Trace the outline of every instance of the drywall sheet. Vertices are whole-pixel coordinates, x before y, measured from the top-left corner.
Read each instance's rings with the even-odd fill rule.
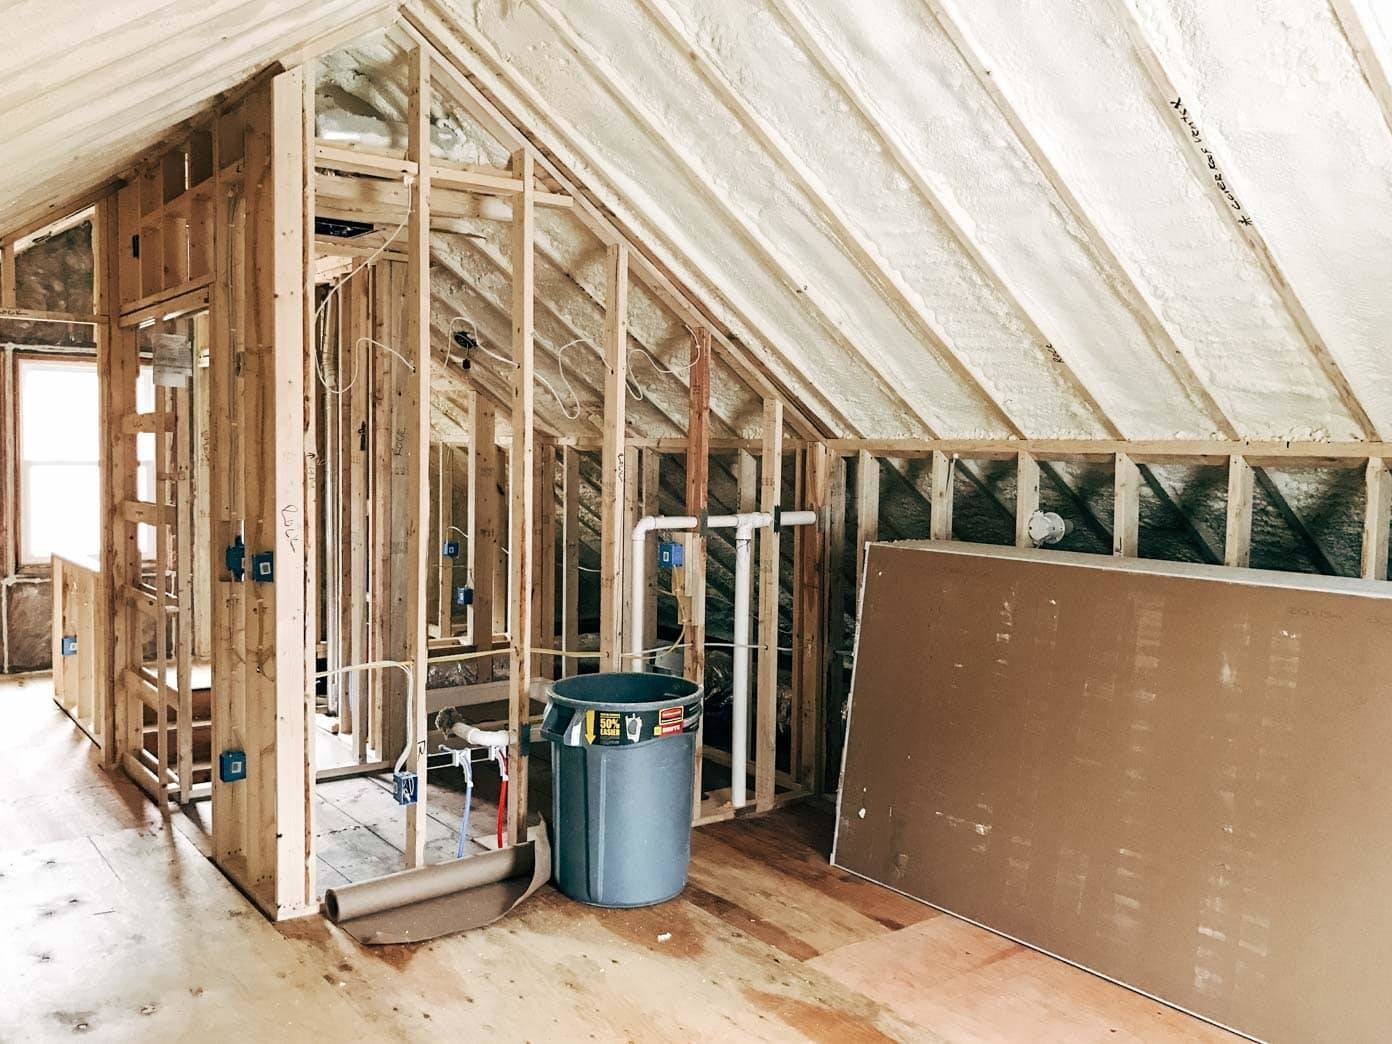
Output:
[[[1255,1037],[1278,1041],[1374,1041],[1392,1034],[1392,719],[1392,605],[1386,584],[956,544],[915,543],[870,546],[833,861],[843,867]]]

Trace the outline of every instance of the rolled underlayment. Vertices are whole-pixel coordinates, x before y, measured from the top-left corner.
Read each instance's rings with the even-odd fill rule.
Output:
[[[324,907],[327,917],[365,945],[397,944],[423,941],[490,924],[508,913],[550,879],[552,858],[545,822],[531,828],[527,843],[446,863],[402,871],[383,877],[325,891]]]

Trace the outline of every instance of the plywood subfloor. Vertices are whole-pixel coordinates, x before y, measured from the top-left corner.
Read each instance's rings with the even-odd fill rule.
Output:
[[[690,886],[679,900],[646,910],[604,911],[572,904],[548,887],[505,922],[480,931],[414,947],[363,948],[318,917],[272,926],[204,859],[196,817],[174,815],[168,828],[130,782],[101,772],[90,744],[52,704],[46,682],[0,682],[0,982],[0,1041],[45,1041],[77,1034],[100,1040],[196,1038],[205,1042],[306,1038],[404,1041],[462,1034],[489,1040],[645,1040],[733,1039],[851,1041],[1107,1041],[1220,1040],[1223,1033],[1122,989],[828,866],[830,816],[807,807],[697,831]],[[342,814],[339,830],[368,825],[351,813],[375,820],[377,794],[342,787],[320,815]]]

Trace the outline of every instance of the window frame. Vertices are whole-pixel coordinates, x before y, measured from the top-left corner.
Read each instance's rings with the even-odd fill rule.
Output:
[[[12,451],[5,463],[14,494],[7,516],[7,538],[16,576],[47,576],[51,571],[51,558],[30,562],[24,561],[25,543],[25,524],[24,501],[26,459],[23,441],[23,367],[30,363],[79,367],[90,367],[98,382],[98,410],[100,410],[101,380],[95,352],[57,352],[40,348],[32,349],[16,345],[11,347],[8,374],[11,400],[7,405],[6,423],[13,434],[11,442]],[[99,426],[96,460],[99,503],[103,463]],[[100,556],[100,538],[102,519],[98,517],[98,548],[95,555]]]

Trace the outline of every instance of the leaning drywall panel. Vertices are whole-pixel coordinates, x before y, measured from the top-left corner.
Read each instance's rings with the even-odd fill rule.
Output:
[[[1385,588],[1356,581],[956,544],[915,543],[869,547],[834,863],[1243,1032],[1275,1040],[1374,1040],[1392,1023],[1392,1000],[1382,982],[1392,954],[1392,910],[1384,900],[1392,872],[1392,706],[1386,691],[1392,672],[1392,596]]]

